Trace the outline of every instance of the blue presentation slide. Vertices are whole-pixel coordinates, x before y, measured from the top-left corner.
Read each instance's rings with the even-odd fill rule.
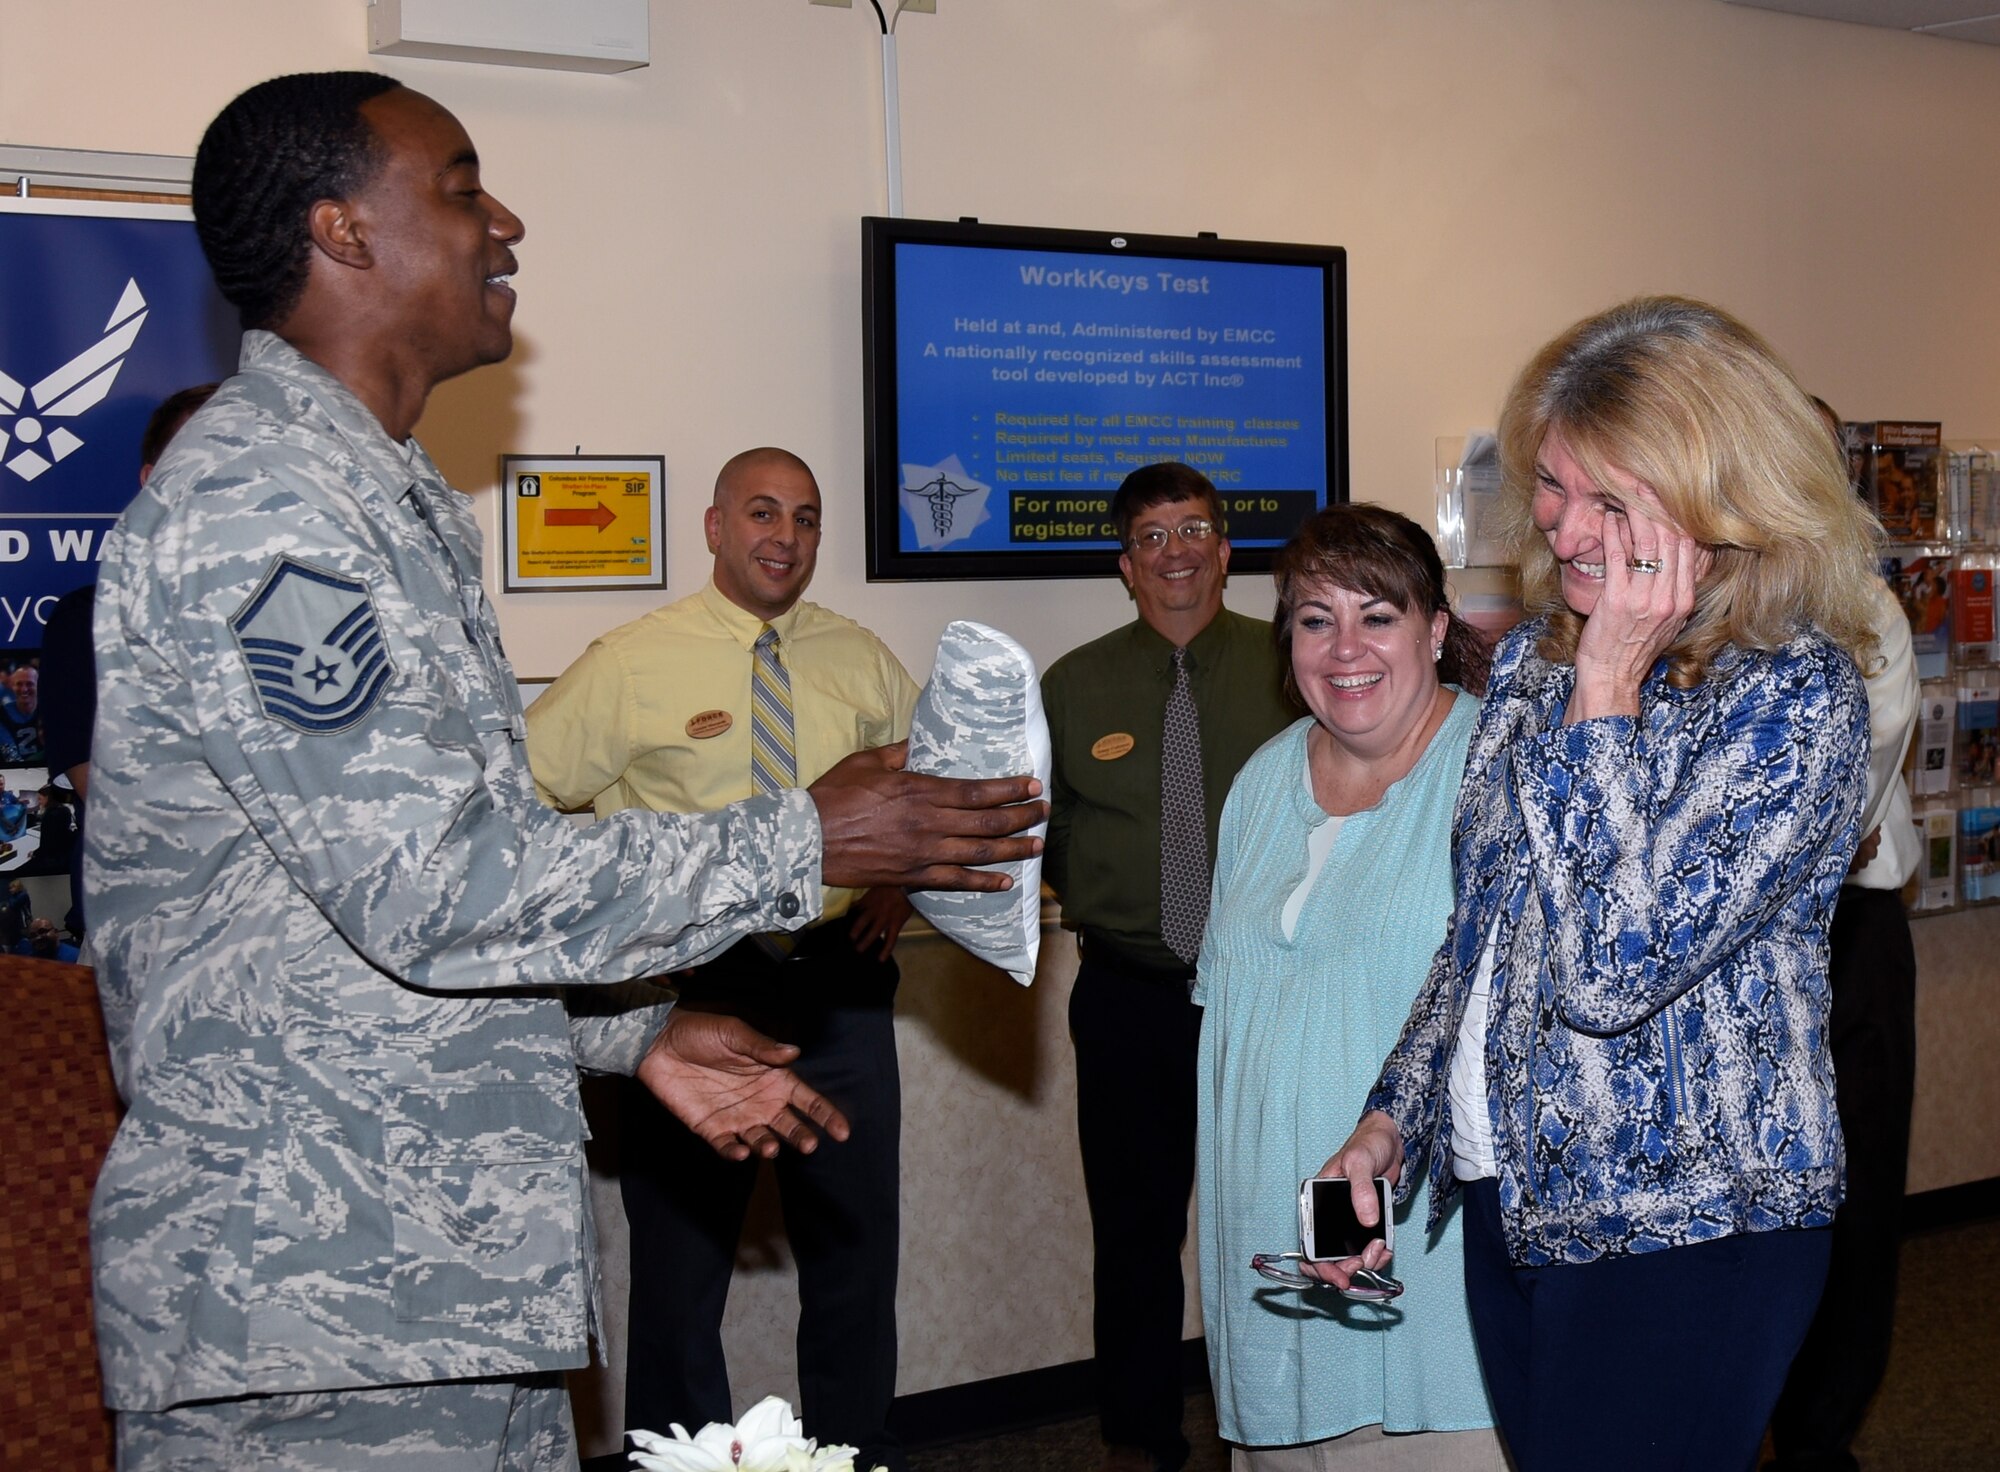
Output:
[[[1233,542],[1255,546],[1280,545],[1298,521],[1328,500],[1328,366],[1326,276],[1319,267],[901,243],[895,253],[901,549],[908,552],[1116,548],[1108,513],[1110,495],[1131,469],[1163,460],[1183,461],[1206,473],[1223,495]]]

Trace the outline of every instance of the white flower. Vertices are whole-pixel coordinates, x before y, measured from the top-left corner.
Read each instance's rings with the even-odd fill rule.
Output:
[[[772,1395],[750,1409],[736,1426],[712,1422],[691,1437],[680,1424],[671,1425],[672,1438],[637,1429],[628,1433],[637,1446],[630,1460],[648,1472],[853,1472],[854,1447],[836,1445],[820,1448],[802,1433],[803,1427],[786,1401]]]

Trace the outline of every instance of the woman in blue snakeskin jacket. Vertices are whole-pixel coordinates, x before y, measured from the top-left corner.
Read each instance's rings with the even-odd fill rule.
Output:
[[[1762,340],[1724,312],[1680,298],[1635,300],[1578,324],[1536,355],[1510,393],[1499,431],[1510,499],[1523,523],[1522,585],[1533,617],[1500,645],[1453,820],[1456,906],[1448,934],[1355,1132],[1326,1173],[1393,1176],[1407,1195],[1427,1155],[1435,1218],[1457,1182],[1464,1192],[1467,1294],[1489,1392],[1518,1469],[1746,1469],[1818,1299],[1843,1169],[1827,1039],[1826,929],[1857,838],[1867,752],[1866,701],[1855,659],[1869,657],[1868,602],[1875,529],[1808,400]]]

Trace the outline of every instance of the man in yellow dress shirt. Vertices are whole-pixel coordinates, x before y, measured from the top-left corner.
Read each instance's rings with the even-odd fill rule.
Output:
[[[790,451],[760,447],[735,456],[721,470],[704,524],[714,572],[703,590],[600,637],[528,712],[530,765],[546,799],[564,808],[706,812],[752,796],[760,781],[804,787],[851,752],[905,739],[918,689],[893,654],[868,629],[800,598],[813,573],[820,536],[821,495],[809,467]],[[800,1283],[799,1368],[802,1418],[820,1440],[859,1446],[859,1465],[904,1465],[885,1427],[895,1387],[900,1087],[891,1020],[898,971],[890,953],[911,909],[901,890],[827,890],[822,923],[793,937],[746,939],[676,980],[684,1005],[726,1010],[804,1052],[795,1070],[846,1113],[853,1131],[847,1143],[812,1154],[788,1153],[775,1164]],[[639,1088],[624,1094],[622,1190],[633,1240],[625,1425],[650,1431],[733,1419],[720,1327],[736,1247],[758,1165],[721,1160]],[[775,656],[779,693],[752,689],[761,641]],[[753,728],[761,725],[762,756],[781,770],[753,776]]]

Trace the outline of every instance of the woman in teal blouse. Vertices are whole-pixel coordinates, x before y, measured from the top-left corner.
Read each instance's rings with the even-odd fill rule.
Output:
[[[1324,1163],[1327,1140],[1343,1138],[1408,1013],[1453,909],[1449,827],[1456,794],[1486,666],[1484,640],[1448,610],[1442,565],[1430,537],[1411,520],[1373,505],[1331,506],[1304,525],[1278,558],[1276,627],[1289,683],[1311,714],[1268,742],[1239,774],[1221,820],[1211,917],[1193,999],[1205,1008],[1199,1060],[1198,1204],[1203,1313],[1220,1429],[1242,1470],[1286,1472],[1365,1460],[1385,1433],[1440,1432],[1426,1467],[1502,1468],[1466,1312],[1457,1217],[1427,1238],[1423,1194],[1399,1211],[1395,1268],[1409,1291],[1382,1305],[1351,1302],[1329,1288],[1289,1289],[1252,1272],[1250,1257],[1298,1245],[1297,1188]]]

